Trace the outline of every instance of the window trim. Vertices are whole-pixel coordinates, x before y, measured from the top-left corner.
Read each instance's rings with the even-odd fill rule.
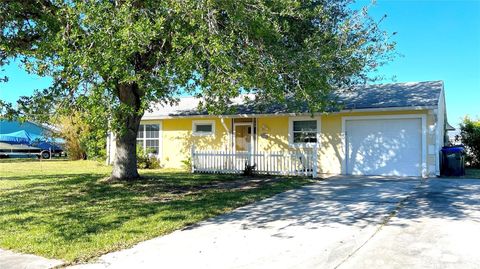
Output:
[[[157,140],[158,142],[158,151],[156,155],[159,159],[162,155],[163,148],[162,141],[162,122],[156,122],[152,123],[148,122],[141,122],[138,130],[140,133],[140,126],[144,125],[143,126],[143,137],[141,138],[136,137],[136,142],[138,143],[139,139],[142,143],[142,149],[145,150],[147,149],[146,142],[148,140]],[[156,125],[159,127],[158,132],[158,138],[147,138],[146,135],[146,125]]]
[[[213,136],[215,133],[215,121],[213,120],[196,120],[192,121],[192,135],[195,136]],[[196,132],[196,126],[199,125],[208,125],[209,123],[212,127],[212,131],[210,132]]]
[[[288,138],[290,147],[301,148],[312,148],[316,146],[320,146],[321,144],[320,136],[321,130],[321,117],[319,116],[311,117],[307,116],[304,116],[300,117],[289,117],[289,127]],[[295,121],[314,121],[312,120],[316,120],[317,124],[316,136],[317,142],[295,143],[293,141],[294,137],[293,132],[293,126]]]

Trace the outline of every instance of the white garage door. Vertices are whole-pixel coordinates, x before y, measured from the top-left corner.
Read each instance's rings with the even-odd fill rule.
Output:
[[[421,136],[421,119],[375,119],[373,120],[346,120],[346,155],[347,174],[360,175],[386,175],[409,176],[421,176],[422,153]]]

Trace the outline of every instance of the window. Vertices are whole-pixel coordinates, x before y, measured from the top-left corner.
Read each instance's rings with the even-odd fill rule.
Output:
[[[214,121],[194,121],[192,127],[194,136],[195,135],[213,135],[215,131],[215,126]]]
[[[290,142],[295,145],[310,145],[318,143],[318,135],[320,127],[320,123],[319,120],[310,118],[300,119],[295,118],[290,120]]]
[[[159,138],[159,125],[145,125],[146,137],[147,139],[158,138]]]
[[[160,126],[157,124],[148,124],[144,125],[140,125],[139,130],[137,134],[137,146],[142,148],[149,153],[152,153],[158,155],[159,153],[159,148],[160,142],[159,144],[160,136]]]
[[[200,133],[198,132],[205,133],[211,133],[212,131],[212,125],[210,124],[199,124],[195,125],[196,127],[195,132]]]

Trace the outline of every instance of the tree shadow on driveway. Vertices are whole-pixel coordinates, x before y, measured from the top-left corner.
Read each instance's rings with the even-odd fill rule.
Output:
[[[327,180],[296,190],[289,191],[257,203],[240,208],[231,213],[204,222],[199,225],[210,224],[239,223],[243,229],[268,228],[270,224],[279,221],[287,221],[287,227],[296,226],[305,226],[311,229],[317,229],[321,227],[336,227],[344,225],[362,228],[372,224],[380,224],[386,221],[397,210],[406,212],[400,215],[404,219],[416,221],[424,217],[445,218],[457,220],[472,219],[479,221],[480,193],[480,180],[458,180],[406,178],[340,177]],[[406,225],[404,221],[398,225]]]
[[[289,191],[249,206],[240,208],[229,214],[215,218],[207,222],[218,224],[230,222],[241,222],[244,229],[256,228],[262,228],[270,222],[289,220],[290,226],[311,226],[315,228],[322,226],[353,225],[361,228],[371,223],[380,223],[384,217],[394,210],[399,202],[413,192],[414,188],[421,183],[420,179],[394,179],[372,178],[336,178],[318,182],[318,183],[295,190]]]
[[[434,178],[436,179],[429,179],[416,189],[409,200],[405,203],[404,207],[397,216],[398,221],[393,224],[398,225],[406,225],[404,220],[419,221],[423,218],[436,218],[450,220],[468,220],[480,223],[480,180],[476,179]]]

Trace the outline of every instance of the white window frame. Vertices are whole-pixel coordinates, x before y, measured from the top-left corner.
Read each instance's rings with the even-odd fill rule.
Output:
[[[307,116],[302,116],[304,117],[289,117],[289,132],[288,134],[289,144],[291,147],[302,148],[312,148],[316,146],[318,146],[317,147],[321,145],[320,135],[321,131],[321,120],[320,116],[311,117]],[[316,120],[317,124],[317,128],[316,135],[317,142],[315,143],[309,142],[311,143],[294,143],[293,126],[295,121],[314,121],[312,120]]]
[[[197,136],[211,136],[215,134],[215,121],[213,120],[196,120],[192,121],[192,135]],[[196,132],[196,126],[199,125],[206,125],[208,124],[212,125],[212,131],[210,132]]]
[[[142,148],[145,152],[146,148],[146,141],[149,140],[157,140],[154,138],[147,138],[146,135],[146,125],[157,125],[159,126],[158,142],[158,151],[156,155],[154,156],[161,157],[163,148],[162,145],[162,124],[161,122],[149,123],[148,122],[144,123],[143,122],[139,124],[142,126],[143,124],[143,137],[141,138],[136,137],[136,143],[138,140],[142,141]],[[140,128],[139,126],[139,130],[140,132]]]

